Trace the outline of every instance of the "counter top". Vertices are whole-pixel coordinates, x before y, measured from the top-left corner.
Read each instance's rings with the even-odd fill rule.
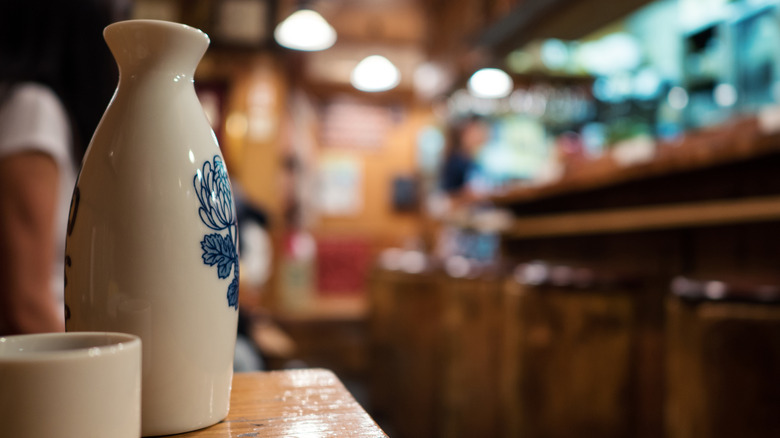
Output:
[[[651,159],[629,165],[617,163],[610,153],[597,160],[583,162],[568,170],[559,180],[538,186],[524,186],[509,188],[492,196],[491,201],[500,206],[523,204],[564,196],[583,193],[636,181],[669,176],[749,160],[760,159],[768,155],[780,153],[780,135],[777,131],[780,126],[767,128],[756,118],[746,118],[731,121],[722,125],[687,133],[679,139],[670,143],[660,142]],[[780,108],[776,117],[780,125]]]
[[[355,400],[333,373],[323,369],[304,369],[283,371],[240,373],[234,374],[229,415],[225,420],[211,427],[175,436],[185,438],[191,437],[212,438],[317,436],[322,437],[383,437],[387,436]]]
[[[510,188],[490,198],[495,205],[511,210],[515,217],[500,229],[505,236],[520,239],[633,232],[745,224],[780,220],[780,184],[775,183],[776,166],[780,161],[780,106],[764,112],[759,117],[736,119],[722,125],[687,133],[674,143],[655,144],[654,153],[635,163],[618,163],[614,151],[597,160],[577,162],[557,181],[542,185]]]

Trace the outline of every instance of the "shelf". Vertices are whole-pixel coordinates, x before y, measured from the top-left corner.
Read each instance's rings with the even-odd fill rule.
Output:
[[[772,154],[780,154],[780,137],[777,133],[763,134],[758,121],[754,118],[731,121],[725,125],[689,133],[675,143],[659,143],[655,156],[650,161],[629,165],[621,165],[608,155],[598,160],[582,163],[568,170],[560,180],[540,186],[525,186],[508,189],[491,197],[492,202],[500,206],[515,206],[558,197],[584,193],[637,181],[659,178],[755,159]]]
[[[545,215],[517,218],[504,234],[513,238],[535,238],[609,233],[616,233],[745,223],[775,220],[780,219],[780,196],[760,197],[658,206],[617,209],[609,210]]]

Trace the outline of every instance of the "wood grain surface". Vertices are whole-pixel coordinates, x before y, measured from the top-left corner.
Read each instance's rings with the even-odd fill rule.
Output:
[[[225,420],[211,427],[175,436],[180,437],[218,438],[261,437],[382,437],[387,436],[356,401],[332,372],[322,369],[298,370],[246,373],[234,374],[229,415]]]
[[[582,235],[604,233],[623,233],[627,232],[715,225],[749,223],[780,219],[780,196],[765,196],[736,199],[696,202],[672,205],[646,206],[640,207],[542,215],[530,217],[522,217],[515,219],[511,229],[506,232],[508,236],[516,238],[528,238]]]

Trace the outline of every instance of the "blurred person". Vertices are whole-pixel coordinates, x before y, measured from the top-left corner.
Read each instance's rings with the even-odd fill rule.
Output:
[[[441,191],[437,193],[429,208],[432,215],[440,220],[445,219],[437,232],[434,247],[436,256],[443,260],[462,253],[461,242],[463,233],[460,228],[447,224],[446,218],[471,203],[479,199],[478,193],[473,190],[471,186],[477,174],[477,156],[489,139],[490,127],[486,119],[477,115],[472,115],[455,121],[449,125],[441,170],[439,176],[439,187]]]
[[[265,362],[258,340],[258,331],[265,321],[266,316],[260,305],[260,297],[270,276],[272,266],[273,252],[269,231],[270,227],[268,215],[265,209],[250,202],[247,198],[239,182],[233,179],[231,182],[236,211],[239,233],[239,248],[240,280],[238,325],[233,367],[235,372],[257,371],[265,369]]]
[[[477,156],[489,137],[489,126],[486,120],[479,116],[473,115],[452,124],[449,129],[440,178],[441,189],[447,194],[451,203],[455,206],[474,200],[476,196],[469,188],[469,182],[475,173]]]
[[[117,72],[111,55],[102,38],[103,28],[122,13],[124,4],[105,0],[3,0],[0,4],[0,334],[62,331],[64,327],[63,303],[64,275],[64,250],[69,204],[79,165],[92,135],[110,99],[117,82]]]

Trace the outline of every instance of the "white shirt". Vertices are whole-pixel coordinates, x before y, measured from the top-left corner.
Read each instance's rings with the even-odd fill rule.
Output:
[[[76,168],[72,155],[72,135],[68,115],[63,105],[55,93],[46,86],[33,83],[23,83],[14,87],[7,98],[0,105],[0,158],[16,153],[28,151],[38,151],[50,155],[56,162],[59,174],[58,195],[58,202],[55,219],[55,234],[56,239],[51,288],[58,302],[63,303],[64,279],[64,251],[69,205],[76,178]]]

